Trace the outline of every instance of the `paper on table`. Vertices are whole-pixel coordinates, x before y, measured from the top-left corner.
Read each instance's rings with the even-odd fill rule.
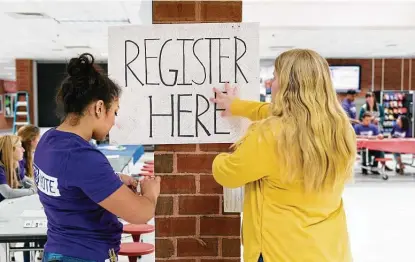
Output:
[[[21,215],[21,217],[25,217],[38,218],[42,218],[46,217],[45,212],[44,214],[44,210],[24,210]]]
[[[109,159],[116,159],[120,157],[119,155],[107,155],[105,156]]]

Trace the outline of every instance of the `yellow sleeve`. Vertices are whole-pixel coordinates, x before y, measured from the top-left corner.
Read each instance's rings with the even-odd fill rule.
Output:
[[[258,180],[270,174],[276,165],[275,163],[274,139],[264,139],[264,136],[257,130],[249,131],[245,138],[244,138],[233,153],[220,153],[214,160],[212,170],[215,181],[226,188],[235,188],[240,187],[250,182]]]
[[[257,121],[269,117],[270,103],[251,101],[236,99],[235,98],[231,105],[230,112],[231,110],[232,115],[236,116],[245,117],[253,121]]]

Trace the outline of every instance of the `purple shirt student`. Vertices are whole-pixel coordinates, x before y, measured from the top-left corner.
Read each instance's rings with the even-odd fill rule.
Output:
[[[375,136],[379,135],[379,132],[378,127],[372,124],[367,125],[359,124],[357,125],[355,125],[354,130],[355,128],[356,135],[365,136]]]
[[[342,106],[345,111],[350,119],[356,119],[356,106],[354,102],[355,101],[351,101],[346,98],[342,102]]]
[[[119,250],[122,230],[118,217],[131,224],[145,224],[154,216],[156,204],[160,191],[160,178],[146,179],[139,184],[133,177],[123,174],[116,174],[105,155],[87,141],[94,139],[100,141],[104,140],[114,124],[119,108],[120,87],[105,75],[98,71],[94,65],[94,59],[91,54],[85,53],[76,58],[72,58],[67,67],[67,74],[56,94],[57,112],[62,120],[61,124],[43,134],[37,146],[34,157],[34,174],[40,200],[44,208],[48,222],[47,241],[43,255],[44,261],[53,261],[102,262],[115,259]],[[140,195],[135,191],[140,185]]]
[[[346,94],[346,98],[342,101],[342,106],[344,110],[350,119],[353,126],[355,125],[357,121],[356,118],[356,106],[354,100],[355,100],[356,92],[355,90],[348,90]]]
[[[22,161],[19,161],[18,175],[18,179],[22,182],[25,178],[25,170],[24,168],[25,164],[24,160],[20,160]],[[8,184],[7,181],[6,172],[4,166],[0,166],[0,185],[7,184]],[[4,200],[5,199],[3,195],[1,193],[0,195],[0,202]]]
[[[391,136],[394,138],[409,138],[411,137],[411,133],[409,129],[407,130],[403,130],[400,126],[395,124],[391,132]]]
[[[18,174],[21,181],[22,180],[25,178],[26,173],[25,169],[26,161],[24,158],[20,161],[19,162]]]
[[[39,196],[48,218],[48,239],[44,250],[52,250],[56,253],[72,257],[80,257],[96,261],[105,261],[109,256],[109,250],[113,249],[118,253],[122,230],[122,226],[117,217],[97,204],[105,199],[119,189],[123,184],[109,163],[105,155],[82,138],[75,134],[51,129],[43,135],[38,144],[35,156],[34,172]]]

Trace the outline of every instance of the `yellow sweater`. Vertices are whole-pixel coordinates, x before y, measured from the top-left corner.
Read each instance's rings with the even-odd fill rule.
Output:
[[[213,163],[213,175],[216,181],[224,187],[233,188],[245,186],[243,218],[242,240],[244,247],[244,262],[257,262],[261,252],[265,262],[352,262],[345,215],[341,196],[345,185],[339,185],[335,192],[305,194],[299,185],[288,185],[281,182],[280,178],[284,171],[279,168],[278,160],[274,152],[275,140],[271,132],[261,135],[257,130],[252,129],[232,154],[224,153],[217,156]],[[269,114],[269,104],[265,103],[236,100],[232,103],[231,110],[233,115],[246,117],[254,121],[266,118]]]

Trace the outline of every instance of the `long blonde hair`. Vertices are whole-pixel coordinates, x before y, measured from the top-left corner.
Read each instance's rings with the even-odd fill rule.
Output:
[[[34,140],[38,138],[40,134],[40,130],[39,127],[32,125],[26,125],[21,127],[18,131],[18,135],[21,139],[22,145],[25,150],[24,154],[25,162],[25,167],[27,176],[31,178],[33,177],[33,157],[34,149],[32,145]]]
[[[305,49],[295,49],[282,53],[275,61],[275,71],[278,79],[279,89],[273,98],[271,109],[271,117],[265,120],[263,124],[270,124],[275,129],[276,143],[276,152],[284,171],[284,179],[288,182],[298,182],[302,183],[306,192],[320,191],[324,189],[333,189],[338,185],[342,185],[352,177],[353,167],[356,155],[356,136],[347,116],[339,102],[332,84],[329,66],[326,60],[314,51]]]
[[[0,152],[1,158],[0,156],[1,161],[0,165],[4,167],[6,175],[6,179],[8,184],[11,188],[17,188],[19,184],[18,176],[16,171],[18,163],[14,158],[14,152],[17,146],[20,146],[21,141],[19,137],[14,135],[5,135],[0,137]]]

